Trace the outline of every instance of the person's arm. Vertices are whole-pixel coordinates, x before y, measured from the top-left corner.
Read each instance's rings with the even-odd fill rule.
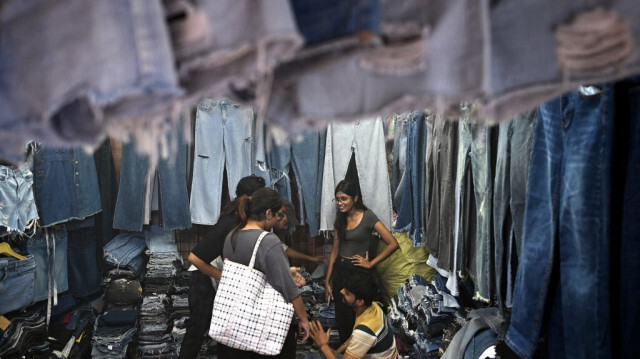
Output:
[[[305,260],[310,262],[317,263],[324,261],[325,257],[323,256],[311,256],[300,252],[290,247],[288,247],[285,251],[286,255],[290,258],[295,259]]]
[[[333,244],[326,275],[325,280],[325,299],[328,299],[330,296],[333,300],[333,295],[331,285],[330,286],[332,276],[333,274],[334,264],[338,256],[340,243],[337,233],[334,233],[334,237]]]
[[[203,273],[218,280],[220,280],[222,272],[218,269],[207,263],[201,259],[191,252],[188,257],[188,261],[192,264],[199,270]]]
[[[369,256],[368,251],[365,255],[365,257],[358,255],[353,256],[353,262],[355,266],[360,266],[368,269],[372,268],[384,260],[396,251],[400,247],[397,241],[390,231],[387,229],[381,221],[377,221],[375,225],[374,224],[374,229],[380,236],[386,244],[385,249],[377,256],[369,260]]]
[[[330,328],[325,332],[320,322],[316,320],[312,322],[310,326],[311,330],[311,336],[318,348],[325,358],[329,359],[333,359],[337,358],[336,353],[343,354],[349,344],[351,337],[335,351],[328,345],[330,334],[331,329]],[[348,354],[344,354],[342,358],[355,358]]]
[[[299,317],[298,326],[299,333],[302,332],[304,333],[302,340],[302,342],[306,342],[309,337],[310,333],[310,328],[306,312],[301,294],[290,302],[293,304],[295,314]]]

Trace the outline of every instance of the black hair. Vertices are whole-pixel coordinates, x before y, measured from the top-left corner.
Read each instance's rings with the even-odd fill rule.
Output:
[[[251,175],[242,178],[238,183],[236,189],[236,194],[238,198],[235,199],[226,204],[221,211],[219,217],[223,217],[237,212],[239,198],[243,196],[250,196],[258,189],[265,187],[265,180],[261,177],[255,175]]]
[[[344,288],[350,293],[354,294],[355,298],[363,300],[366,306],[370,306],[375,299],[377,298],[378,294],[378,289],[374,282],[371,274],[363,272],[355,272],[347,278]]]
[[[354,204],[354,208],[364,211],[368,209],[363,203],[359,185],[355,182],[351,182],[345,179],[339,182],[334,192],[334,196],[338,192],[342,192],[354,198],[357,196],[357,199]],[[334,228],[338,236],[338,240],[344,240],[346,233],[346,225],[347,213],[343,213],[337,210],[336,218],[334,222]]]
[[[241,196],[238,201],[237,219],[239,219],[239,223],[232,232],[231,242],[234,249],[235,247],[235,239],[238,230],[246,225],[249,219],[256,220],[260,220],[264,219],[266,215],[266,211],[270,209],[274,215],[283,207],[284,202],[279,193],[272,189],[268,188],[259,188],[250,196]]]

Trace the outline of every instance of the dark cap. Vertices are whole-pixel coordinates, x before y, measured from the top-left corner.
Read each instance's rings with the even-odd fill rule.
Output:
[[[295,209],[293,205],[293,204],[288,201],[284,201],[285,212],[287,216],[288,222],[290,226],[296,226],[300,225],[300,223],[297,218]]]

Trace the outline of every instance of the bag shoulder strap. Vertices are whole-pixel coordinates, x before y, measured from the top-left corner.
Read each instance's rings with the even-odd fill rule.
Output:
[[[250,262],[248,266],[253,269],[254,267],[256,257],[258,249],[262,240],[269,232],[265,231],[264,230],[258,238],[254,247],[254,248]]]

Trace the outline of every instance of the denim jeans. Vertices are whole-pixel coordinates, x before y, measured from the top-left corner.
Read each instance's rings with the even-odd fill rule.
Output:
[[[0,235],[6,232],[23,233],[28,229],[33,228],[38,218],[38,214],[34,197],[33,185],[34,179],[31,171],[25,163],[16,169],[4,166],[0,166],[0,196],[3,200],[3,205],[0,209],[0,225],[7,228],[0,229]]]
[[[291,144],[291,152],[293,169],[297,181],[303,204],[303,216],[302,220],[309,225],[309,231],[311,236],[315,236],[319,234],[320,212],[320,198],[322,192],[323,172],[326,138],[326,133],[324,130],[319,132],[313,131],[307,131],[302,133],[299,139],[294,139]]]
[[[272,129],[272,135],[271,142],[267,152],[267,159],[270,176],[270,181],[272,188],[276,190],[286,201],[291,201],[291,180],[289,176],[289,172],[292,158],[291,149],[291,142],[286,133],[282,130]],[[272,138],[274,137],[278,137],[278,139]]]
[[[33,255],[29,255],[23,260],[18,260],[14,258],[4,258],[0,259],[0,315],[16,310],[27,307],[34,302],[34,283],[36,263]]]
[[[167,135],[166,141],[173,150],[170,158],[163,158],[158,161],[156,171],[158,177],[160,206],[162,217],[162,226],[166,230],[190,228],[191,226],[186,179],[186,146],[184,142],[184,137],[181,130]],[[147,176],[154,176],[149,171],[149,158],[136,152],[135,143],[132,141],[122,147],[122,161],[118,195],[115,208],[113,224],[114,228],[135,231],[143,231],[145,210],[150,210],[145,201],[145,194],[153,189],[146,186]]]
[[[152,225],[145,228],[144,231],[145,241],[151,255],[161,253],[177,253],[177,247],[175,239],[173,230],[165,230],[161,227],[154,225]]]
[[[135,272],[139,271],[139,265],[143,264],[135,260],[135,258],[140,257],[146,248],[146,243],[144,234],[140,232],[126,232],[120,234],[111,240],[108,244],[104,246],[104,255],[106,262],[114,266],[127,266]]]
[[[386,154],[383,125],[381,118],[359,121],[352,123],[333,123],[327,129],[326,149],[323,174],[320,230],[332,230],[337,208],[333,202],[335,187],[337,183],[345,178],[351,156],[355,153],[356,165],[363,202],[380,220],[387,228],[391,228],[391,198],[389,178],[386,162]]]
[[[82,149],[50,148],[38,146],[34,155],[34,190],[36,203],[40,216],[41,225],[45,227],[65,222],[71,219],[83,219],[95,214],[101,210],[100,195],[98,188],[98,180],[95,165],[92,156],[86,153]]]
[[[113,227],[113,218],[117,193],[117,187],[115,167],[112,154],[110,139],[106,139],[103,143],[94,153],[94,160],[98,177],[98,184],[100,195],[102,211],[95,216],[96,236],[96,243],[97,255],[100,268],[104,272],[108,271],[107,263],[104,261],[102,248],[117,234]]]
[[[410,227],[410,236],[415,247],[424,245],[425,235],[426,231],[425,224],[425,205],[424,201],[425,191],[425,175],[426,177],[424,156],[426,152],[427,140],[426,124],[424,112],[413,112],[408,125],[408,136],[406,152],[406,160],[405,175],[409,175],[405,182],[402,204],[398,216],[396,227],[401,228]]]
[[[68,273],[69,289],[75,297],[84,297],[97,292],[101,290],[102,280],[103,279],[99,268],[96,253],[96,227],[89,227],[81,229],[67,232],[68,238]]]
[[[223,172],[226,165],[229,196],[234,199],[236,186],[240,179],[252,174],[253,168],[251,161],[253,150],[253,135],[254,113],[251,108],[243,108],[227,100],[216,101],[205,98],[198,106],[196,115],[195,136],[195,144],[190,206],[191,210],[191,222],[199,224],[213,225],[217,222],[220,212],[222,197]]]
[[[427,123],[426,180],[425,196],[426,212],[426,246],[428,251],[438,259],[437,266],[451,273],[453,267],[455,214],[455,172],[457,160],[458,136],[458,122],[446,118],[441,115],[437,115],[433,118],[427,117]]]
[[[494,292],[493,283],[493,246],[491,233],[492,227],[493,173],[492,160],[495,156],[496,148],[492,146],[497,138],[492,127],[478,123],[477,110],[473,105],[467,105],[463,109],[459,125],[459,142],[456,178],[456,219],[454,255],[456,272],[465,276],[470,273],[476,286],[475,298],[487,302],[491,299]],[[474,208],[461,208],[470,205]],[[476,260],[470,261],[471,255]],[[473,198],[475,202],[468,199]]]
[[[528,358],[533,356],[542,327],[547,325],[549,348],[561,349],[577,357],[606,357],[611,349],[609,331],[610,316],[609,299],[609,204],[611,187],[610,172],[613,126],[614,96],[613,85],[602,85],[595,94],[587,95],[578,90],[542,105],[536,125],[530,164],[521,254],[516,278],[511,322],[505,341],[517,355]],[[550,295],[552,278],[557,279],[556,295]],[[551,312],[549,320],[545,321],[545,311]]]
[[[102,138],[107,124],[116,125],[115,118],[125,118],[129,127],[142,119],[130,117],[167,108],[173,98],[180,94],[161,1],[157,0],[146,4],[125,0],[101,3],[90,3],[80,0],[68,0],[45,6],[38,2],[10,1],[4,7],[0,28],[17,36],[7,37],[0,46],[0,52],[5,54],[0,75],[4,84],[0,94],[0,127],[12,130],[6,139],[19,146],[9,148],[3,145],[4,158],[21,158],[26,140],[37,140],[47,146],[64,146],[95,143]],[[33,56],[43,52],[57,54],[53,57]],[[80,34],[97,34],[94,36],[75,36]]]
[[[359,31],[365,31],[375,33],[380,32],[381,13],[379,0],[368,0],[364,1],[352,0],[332,0],[319,2],[310,0],[292,1],[291,4],[295,15],[297,24],[300,31],[304,37],[307,45],[337,38],[353,34]]]
[[[397,213],[401,212],[401,208],[406,180],[406,163],[407,147],[409,124],[410,113],[405,113],[401,115],[395,115],[394,122],[394,141],[392,151],[391,186],[392,200],[394,211]],[[396,228],[400,227],[396,223]]]
[[[533,134],[538,113],[537,109],[516,116],[510,121],[500,125],[499,132],[493,205],[493,229],[495,244],[496,299],[499,307],[511,307],[513,282],[517,266],[517,258],[521,250],[527,183]]]
[[[64,228],[52,229],[46,229],[36,232],[36,234],[27,240],[27,251],[35,257],[36,267],[34,293],[34,298],[36,302],[51,297],[57,298],[57,293],[62,293],[68,289],[68,243],[67,232]]]

